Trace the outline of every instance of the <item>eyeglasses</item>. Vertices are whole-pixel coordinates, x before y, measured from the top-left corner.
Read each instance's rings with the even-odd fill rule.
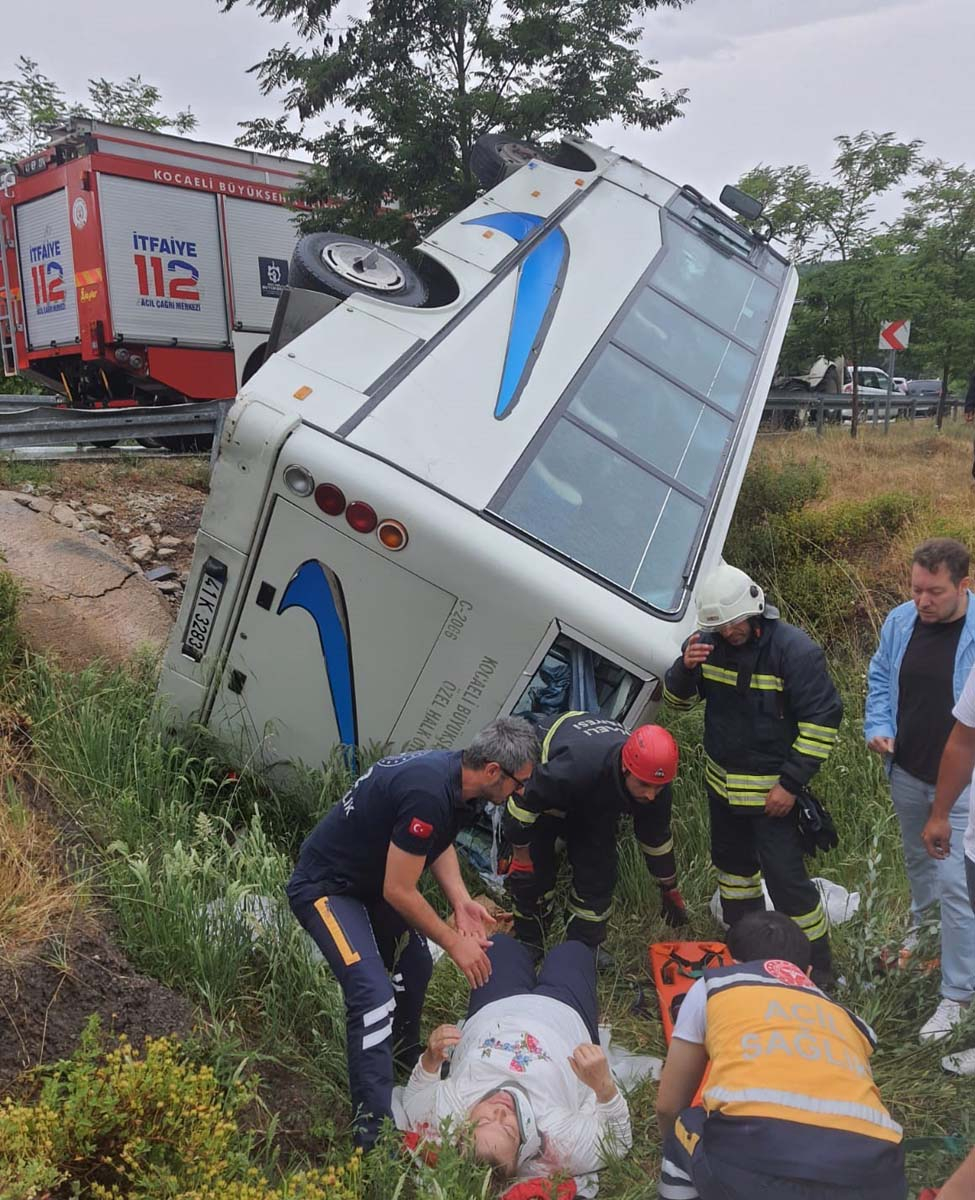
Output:
[[[515,786],[514,790],[520,794],[530,780],[531,774],[523,778],[517,776],[500,767],[499,763],[499,768],[502,774],[506,776]]]

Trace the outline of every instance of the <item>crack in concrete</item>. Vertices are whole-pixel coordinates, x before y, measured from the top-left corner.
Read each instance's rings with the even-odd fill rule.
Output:
[[[76,592],[56,593],[48,590],[47,595],[36,597],[44,602],[57,601],[65,601],[81,599],[100,599],[112,593],[120,590],[137,575],[133,569],[126,574],[120,583],[109,586],[95,593],[80,593]]]

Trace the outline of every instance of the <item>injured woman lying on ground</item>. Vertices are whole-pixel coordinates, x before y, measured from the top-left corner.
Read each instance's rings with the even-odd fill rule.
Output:
[[[599,1040],[595,966],[591,949],[576,941],[556,946],[542,962],[537,978],[529,949],[504,934],[495,934],[489,954],[493,970],[488,983],[472,992],[464,1029],[441,1025],[433,1033],[404,1090],[402,1104],[410,1128],[438,1132],[446,1120],[469,1129],[477,1159],[495,1166],[505,1179],[561,1174],[580,1176],[599,1170],[609,1156],[623,1156],[633,1143],[628,1106],[614,1080]],[[441,1080],[441,1066],[449,1058],[448,1078]]]

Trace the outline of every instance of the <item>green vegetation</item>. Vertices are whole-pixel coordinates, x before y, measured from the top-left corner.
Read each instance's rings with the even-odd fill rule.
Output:
[[[31,716],[32,764],[68,815],[88,836],[88,890],[114,914],[116,931],[137,967],[190,995],[204,1015],[191,1058],[172,1044],[154,1060],[185,1072],[178,1087],[202,1088],[200,1067],[211,1065],[229,1123],[221,1194],[241,1200],[418,1198],[436,1195],[468,1200],[493,1194],[488,1177],[452,1146],[442,1150],[435,1166],[408,1166],[387,1144],[362,1160],[357,1193],[335,1190],[352,1157],[344,1055],[344,1016],[338,988],[286,907],[282,893],[300,839],[348,785],[343,762],[270,784],[237,762],[233,772],[208,743],[167,743],[153,709],[155,665],[147,659],[122,669],[65,673],[42,659],[7,658],[0,699]],[[817,785],[841,831],[840,848],[813,864],[815,871],[861,894],[858,913],[834,930],[837,964],[847,983],[840,997],[874,1026],[881,1040],[874,1071],[886,1100],[910,1137],[958,1135],[966,1145],[975,1140],[975,1080],[950,1077],[939,1068],[942,1054],[975,1043],[975,1021],[939,1045],[918,1045],[917,1030],[939,1001],[937,977],[910,972],[877,975],[880,949],[898,944],[907,924],[907,891],[897,827],[879,762],[862,745],[864,674],[876,619],[901,595],[910,545],[940,524],[975,539],[969,488],[970,444],[962,428],[940,439],[902,430],[853,442],[843,433],[763,441],[750,470],[728,547],[728,558],[756,572],[779,603],[826,641],[847,712],[839,743]],[[663,1055],[663,1040],[647,975],[647,945],[669,937],[638,849],[627,829],[609,947],[618,966],[600,981],[602,1007],[617,1042],[639,1052]],[[690,938],[717,933],[707,905],[716,883],[709,861],[700,711],[667,719],[682,745],[682,769],[676,786],[675,829],[682,886],[691,908]],[[64,1153],[48,1153],[39,1133],[33,1159],[17,1129],[52,1119],[30,1114],[45,1094],[67,1130],[81,1111],[82,1082],[106,1060],[90,1038],[80,1060],[0,1114],[0,1169],[66,1170]],[[318,1149],[313,1162],[274,1159],[274,1090],[264,1090],[261,1105],[235,1106],[238,1086],[264,1063],[272,1074],[285,1066],[303,1080],[308,1094],[301,1121]],[[658,1168],[660,1147],[652,1115],[655,1086],[648,1081],[630,1096],[635,1142],[631,1155],[603,1172],[600,1193],[612,1200],[643,1200]],[[462,1015],[468,988],[448,959],[436,965],[425,1012],[426,1029]],[[908,1157],[912,1184],[936,1183],[951,1172],[950,1154],[931,1149]],[[180,1131],[181,1145],[201,1145],[211,1127]],[[144,1196],[130,1178],[113,1177],[121,1196]],[[9,628],[13,593],[4,603],[0,581],[0,629]],[[182,1180],[166,1195],[210,1197]],[[245,1157],[257,1177],[239,1174]],[[178,1153],[166,1166],[179,1178]],[[919,957],[936,953],[932,940]]]

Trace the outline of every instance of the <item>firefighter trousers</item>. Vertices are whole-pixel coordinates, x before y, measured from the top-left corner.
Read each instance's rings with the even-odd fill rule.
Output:
[[[736,808],[708,786],[711,834],[711,859],[717,870],[724,920],[731,926],[749,911],[764,911],[765,904],[761,885],[763,875],[774,909],[793,918],[812,943],[812,963],[822,982],[828,983],[832,970],[827,919],[818,889],[807,873],[794,810],[785,817],[768,817],[762,808]]]
[[[404,1068],[411,1070],[421,1052],[420,1016],[433,964],[425,938],[406,925],[402,917],[385,901],[364,902],[351,897],[336,895],[291,905],[296,917],[318,946],[342,989],[346,1012],[346,1040],[354,1141],[366,1150],[376,1141],[384,1117],[391,1117],[391,1096],[394,1079],[394,1051]]]
[[[558,844],[563,841],[571,872],[571,883],[565,939],[580,941],[594,948],[604,942],[618,873],[617,843],[619,815],[599,810],[587,810],[559,815],[544,813],[532,824],[529,847],[533,869],[529,874],[511,873],[506,884],[514,913],[513,934],[538,955],[544,946],[553,910],[559,863]],[[643,805],[634,816],[634,830],[648,865],[661,887],[673,887],[676,880],[671,832],[671,795],[667,787],[653,803]]]

